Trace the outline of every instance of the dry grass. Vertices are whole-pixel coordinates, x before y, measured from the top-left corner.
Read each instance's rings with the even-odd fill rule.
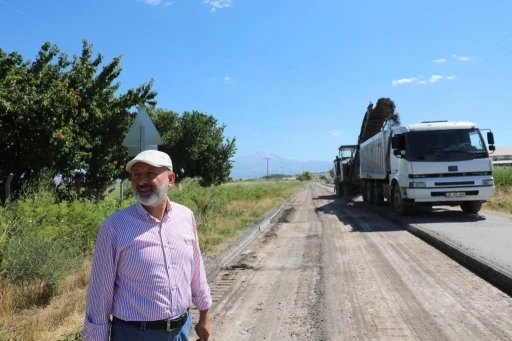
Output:
[[[42,285],[33,285],[29,288],[16,285],[5,279],[2,282],[2,290],[0,294],[0,320],[2,327],[3,339],[0,335],[1,340],[9,341],[13,340],[36,341],[54,341],[66,335],[71,334],[82,328],[85,308],[85,293],[90,271],[90,261],[86,261],[77,272],[62,281],[58,293],[52,298],[48,304],[42,307],[38,305],[38,297],[44,294],[41,290]]]
[[[507,187],[497,188],[495,193],[492,199],[484,204],[484,208],[501,212],[512,213],[512,186],[505,186]]]
[[[281,200],[273,198],[266,198],[255,202],[253,201],[234,201],[230,203],[226,206],[226,210],[230,213],[235,214],[243,214],[247,212],[254,212],[254,214],[259,216],[263,213],[276,206]]]

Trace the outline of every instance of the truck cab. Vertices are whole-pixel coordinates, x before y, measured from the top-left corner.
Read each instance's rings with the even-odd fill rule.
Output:
[[[407,214],[407,207],[411,205],[419,205],[429,207],[439,205],[460,206],[465,213],[476,213],[481,209],[482,203],[492,198],[495,191],[492,160],[489,156],[489,151],[495,151],[493,132],[487,132],[487,147],[480,130],[473,122],[429,121],[420,123],[394,127],[391,134],[391,145],[389,157],[389,181],[383,188],[384,196],[388,197],[398,214]]]
[[[346,194],[350,194],[353,190],[354,184],[353,180],[349,181],[352,177],[357,176],[358,178],[358,173],[354,172],[353,168],[354,158],[355,152],[358,146],[356,145],[341,145],[338,149],[339,153],[336,157],[334,161],[335,178],[334,179],[334,190],[337,196],[342,196]]]

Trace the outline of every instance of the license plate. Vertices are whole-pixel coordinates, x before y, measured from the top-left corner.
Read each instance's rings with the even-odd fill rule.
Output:
[[[444,195],[447,197],[451,197],[449,198],[456,197],[463,197],[465,196],[465,192],[448,192]]]

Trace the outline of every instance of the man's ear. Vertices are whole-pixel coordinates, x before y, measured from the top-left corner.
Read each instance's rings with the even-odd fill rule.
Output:
[[[173,183],[174,185],[175,180],[175,176],[174,172],[170,171],[172,172],[169,172],[168,178],[169,182],[169,187],[172,187]]]

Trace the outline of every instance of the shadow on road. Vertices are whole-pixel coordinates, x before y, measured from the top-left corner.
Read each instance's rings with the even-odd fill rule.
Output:
[[[340,222],[351,227],[351,232],[389,232],[403,230],[402,227],[389,221],[379,219],[375,219],[375,217],[368,208],[366,204],[349,200],[349,197],[340,198],[334,195],[330,196],[320,196],[313,199],[316,200],[330,200],[327,204],[317,207],[315,211],[330,215],[335,215]]]
[[[372,219],[371,215],[364,214],[364,212],[371,212],[376,213],[387,219],[395,221],[400,220],[408,224],[416,224],[423,225],[435,223],[459,223],[463,224],[486,220],[485,216],[477,214],[467,214],[452,208],[436,207],[431,211],[421,207],[412,207],[410,214],[406,216],[399,216],[393,213],[391,206],[386,203],[382,206],[376,206],[367,204],[357,200],[359,196],[353,197],[348,196],[342,197],[338,197],[334,195],[323,195],[313,198],[315,200],[330,200],[327,204],[318,207],[317,210],[327,214],[336,215],[340,222],[346,225],[350,225],[354,231],[361,232],[377,232],[403,230],[403,228],[395,224],[382,224],[381,220]],[[369,230],[368,226],[372,227]]]

